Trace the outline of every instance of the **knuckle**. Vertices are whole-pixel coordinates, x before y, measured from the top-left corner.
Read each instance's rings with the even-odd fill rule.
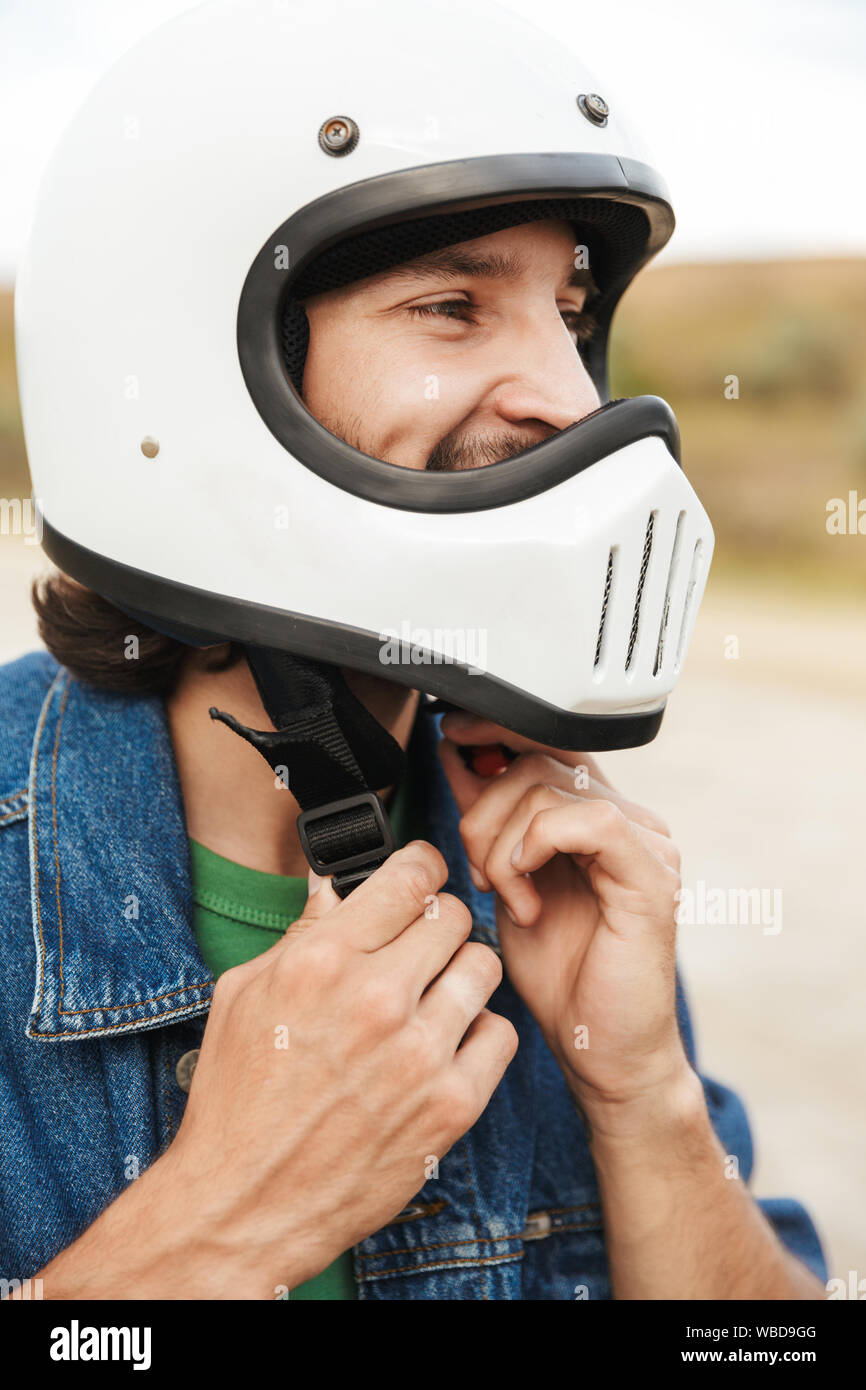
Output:
[[[400,1041],[401,1064],[412,1074],[416,1076],[429,1070],[437,1055],[436,1039],[428,1026],[416,1015],[403,1030]]]
[[[601,799],[593,803],[596,809],[595,814],[604,830],[610,832],[618,832],[625,824],[626,819],[621,810],[611,800]]]
[[[356,996],[358,1014],[365,1027],[377,1035],[391,1033],[403,1026],[407,1019],[408,1011],[406,1000],[391,977],[378,971],[369,974],[359,987]]]
[[[475,1090],[473,1084],[460,1074],[452,1070],[444,1075],[438,1087],[434,1102],[434,1111],[441,1127],[452,1141],[461,1136],[474,1123],[475,1113]]]
[[[488,946],[481,942],[467,942],[461,949],[459,954],[488,993],[492,993],[501,982],[503,975],[503,965],[498,955]]]
[[[552,788],[546,784],[536,784],[528,790],[525,799],[526,808],[533,813],[537,813],[550,807]]]
[[[474,808],[462,816],[458,824],[458,830],[469,858],[474,861],[477,857],[480,840],[480,823],[474,813]]]
[[[502,1055],[506,1060],[506,1064],[511,1061],[518,1049],[519,1043],[519,1035],[516,1028],[510,1020],[501,1015],[490,1015],[494,1020]]]
[[[499,1085],[504,1075],[518,1051],[519,1037],[513,1025],[507,1019],[498,1019],[496,1028],[492,1030],[492,1041],[490,1065],[485,1080],[486,1092],[481,1103],[485,1104]]]
[[[299,943],[300,953],[294,948],[285,952],[281,962],[283,971],[295,974],[300,970],[305,983],[327,987],[333,984],[344,968],[345,958],[344,948],[336,936],[322,930],[304,935]]]
[[[674,843],[669,841],[663,845],[661,850],[665,863],[679,876],[682,864],[682,858],[680,850]]]
[[[430,842],[422,840],[412,840],[397,855],[408,860],[416,859],[425,865],[432,879],[436,882],[437,886],[442,884],[447,878],[449,870],[445,859],[441,852]]]
[[[241,967],[232,967],[222,973],[216,981],[213,992],[210,1012],[211,1016],[223,1013],[230,1005],[235,998],[243,982],[239,977],[241,973]]]
[[[420,906],[435,889],[428,869],[425,864],[418,860],[409,860],[400,868],[402,884],[413,902]]]
[[[419,842],[413,842],[411,846],[407,846],[408,853],[399,853],[390,860],[402,886],[414,902],[423,905],[425,898],[438,889],[447,878],[447,866],[441,853],[432,846]]]
[[[537,751],[524,756],[524,767],[534,782],[544,782],[551,777],[557,766],[556,760],[549,755]]]
[[[663,874],[667,889],[673,894],[681,887],[681,876],[678,868],[671,864],[665,864],[663,868]]]
[[[439,912],[439,920],[465,940],[471,932],[473,919],[471,912],[463,901],[452,894],[438,894]]]

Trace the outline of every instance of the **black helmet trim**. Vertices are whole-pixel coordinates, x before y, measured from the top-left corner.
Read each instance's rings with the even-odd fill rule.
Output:
[[[550,465],[557,480],[581,469],[572,437],[565,442],[572,466],[563,474],[562,433],[533,448],[530,468],[525,453],[479,470],[430,475],[369,457],[333,434],[312,417],[292,383],[283,340],[284,310],[293,286],[316,259],[348,237],[422,217],[461,212],[524,200],[585,198],[642,210],[647,233],[592,307],[599,326],[584,356],[603,401],[607,398],[607,340],[611,316],[622,293],[635,274],[668,240],[675,224],[664,181],[645,163],[606,155],[553,153],[488,156],[413,168],[361,181],[312,201],[276,229],[257,254],[246,277],[238,306],[237,339],[240,364],[250,396],[267,427],[286,449],[305,466],[351,494],[386,505],[421,512],[465,512],[506,505],[549,487],[548,451],[557,459]]]

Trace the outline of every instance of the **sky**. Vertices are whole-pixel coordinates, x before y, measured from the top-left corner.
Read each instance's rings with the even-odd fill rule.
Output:
[[[567,38],[595,75],[602,95],[606,79],[655,153],[655,163],[670,187],[677,220],[676,234],[658,262],[866,254],[866,185],[863,178],[866,125],[866,0],[598,0],[594,6],[574,0],[499,0],[539,26]],[[190,0],[0,0],[0,282],[11,283],[32,213],[42,169],[62,129],[105,68],[141,36],[163,20],[192,7]],[[406,0],[432,12],[436,0]]]

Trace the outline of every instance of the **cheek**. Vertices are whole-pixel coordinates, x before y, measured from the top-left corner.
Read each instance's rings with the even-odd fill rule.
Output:
[[[377,433],[389,461],[412,467],[423,467],[432,449],[472,411],[472,399],[465,378],[454,373],[452,368],[444,368],[434,360],[428,350],[407,355],[405,349],[383,383],[380,395],[381,406],[376,424]]]
[[[355,321],[348,325],[336,313],[323,311],[311,316],[311,331],[303,381],[304,402],[313,415],[337,434],[349,434],[351,442],[371,455],[405,467],[423,468],[434,446],[471,414],[476,402],[471,373],[457,370],[454,362],[444,361],[434,345],[421,340],[411,341],[404,334],[384,335]]]

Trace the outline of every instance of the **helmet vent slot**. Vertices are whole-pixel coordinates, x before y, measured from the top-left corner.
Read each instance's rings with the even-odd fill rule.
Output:
[[[594,662],[594,669],[598,668],[600,664],[603,650],[603,641],[607,614],[612,585],[614,562],[614,548],[611,548],[608,558],[602,605],[598,631]]]
[[[657,512],[650,512],[646,530],[641,564],[630,633],[625,666],[626,672],[631,668],[639,627],[642,600],[645,581],[652,549],[653,531]]]
[[[653,676],[658,675],[663,661],[664,648],[670,616],[671,596],[679,562],[684,524],[686,515],[685,511],[680,511],[677,521],[660,624],[655,660],[653,668]]]
[[[683,658],[689,618],[694,594],[698,581],[701,565],[703,545],[702,539],[698,539],[695,545],[681,622],[674,669],[675,673],[679,671]]]

